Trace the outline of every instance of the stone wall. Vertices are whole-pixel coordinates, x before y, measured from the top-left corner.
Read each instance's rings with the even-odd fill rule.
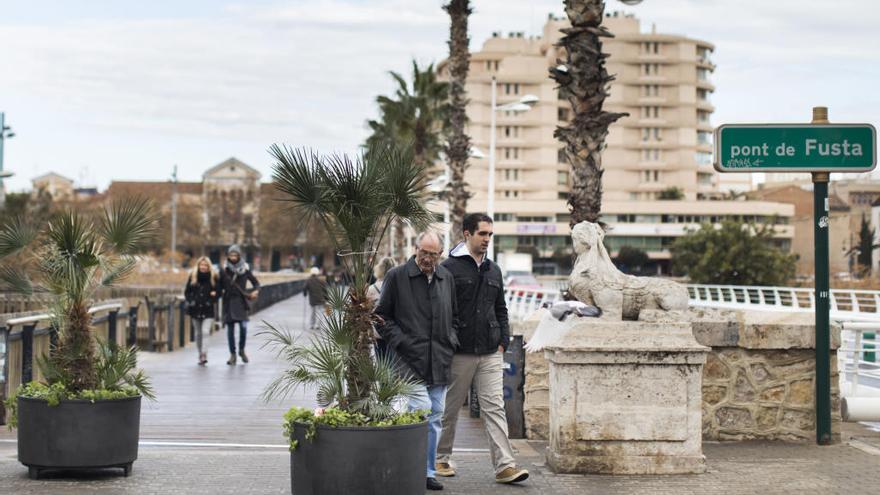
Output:
[[[814,404],[814,328],[813,315],[808,313],[748,312],[691,308],[687,313],[672,315],[657,311],[642,311],[641,320],[659,322],[685,319],[691,322],[696,340],[701,344],[712,348],[703,371],[702,396],[702,415],[703,438],[707,440],[741,440],[756,439],[794,441],[815,441]],[[526,353],[525,402],[524,410],[526,434],[529,439],[547,439],[549,420],[549,367],[543,353]],[[839,346],[839,328],[832,327],[831,377],[832,391],[832,431],[838,440],[841,419],[836,350]],[[534,332],[540,316],[536,315],[531,319],[514,325],[514,332],[523,335],[526,341]]]
[[[525,353],[524,410],[525,432],[527,439],[547,440],[549,436],[549,364],[543,352]],[[514,323],[511,330],[515,335],[523,335],[524,341],[528,341],[533,334],[538,323],[540,312],[538,312],[526,321]]]

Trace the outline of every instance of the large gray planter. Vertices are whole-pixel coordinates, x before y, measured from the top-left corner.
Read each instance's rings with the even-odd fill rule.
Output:
[[[29,478],[37,479],[41,471],[50,469],[67,470],[121,467],[126,477],[130,475],[133,461],[137,460],[141,397],[91,402],[87,400],[66,400],[55,406],[49,406],[46,400],[19,397],[17,401],[18,407],[18,460],[29,468]]]
[[[335,494],[358,495],[411,495],[425,492],[426,478],[426,456],[428,428],[426,422],[418,424],[386,427],[354,427],[332,428],[318,425],[315,440],[306,440],[305,435],[305,425],[295,425],[291,437],[299,442],[297,448],[291,452],[292,491],[294,495],[322,495]]]

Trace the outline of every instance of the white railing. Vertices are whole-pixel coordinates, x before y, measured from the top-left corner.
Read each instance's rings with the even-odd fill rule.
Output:
[[[833,289],[831,293],[830,318],[842,326],[841,337],[841,346],[837,354],[840,373],[840,394],[847,399],[848,413],[851,417],[880,419],[880,291]],[[687,285],[690,306],[770,311],[811,312],[815,310],[814,289],[807,288],[709,285]],[[504,290],[511,321],[519,321],[528,317],[545,302],[554,302],[560,298],[560,291],[554,288],[534,289],[521,289],[514,288]]]
[[[714,285],[705,285],[693,284],[687,286],[690,306],[742,309],[749,308],[776,311],[813,311],[815,307],[814,289],[808,288]],[[832,319],[852,321],[880,319],[880,291],[831,289],[830,308]]]
[[[560,292],[555,289],[523,289],[513,288],[511,289],[505,289],[505,299],[507,304],[509,319],[513,321],[520,321],[526,318],[539,308],[545,302],[553,302],[560,298]]]

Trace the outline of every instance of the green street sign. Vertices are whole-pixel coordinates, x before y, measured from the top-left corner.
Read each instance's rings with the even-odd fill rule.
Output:
[[[715,130],[714,168],[720,172],[865,172],[873,170],[877,164],[876,130],[871,124],[725,124]]]

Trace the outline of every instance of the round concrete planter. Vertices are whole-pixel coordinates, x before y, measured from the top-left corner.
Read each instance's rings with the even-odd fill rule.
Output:
[[[321,495],[332,494],[363,495],[372,494],[395,495],[410,495],[425,492],[428,425],[424,422],[419,424],[387,427],[353,427],[331,428],[318,425],[315,439],[307,441],[305,425],[295,425],[291,436],[299,445],[291,453],[292,491],[294,495]]]
[[[133,461],[137,460],[141,396],[123,399],[91,402],[87,400],[66,400],[55,406],[49,406],[46,400],[19,397],[17,401],[18,407],[18,460],[29,468],[29,478],[37,479],[41,471],[53,469],[66,470],[122,467],[126,477],[130,475]]]

